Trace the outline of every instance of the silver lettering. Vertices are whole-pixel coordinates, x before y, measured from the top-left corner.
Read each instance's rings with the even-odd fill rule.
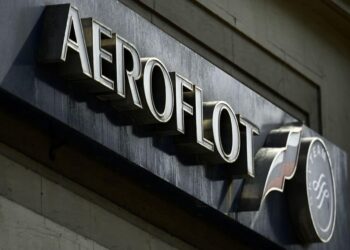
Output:
[[[165,66],[159,59],[155,58],[143,58],[142,61],[145,62],[143,74],[143,85],[146,102],[151,113],[156,120],[162,123],[166,123],[171,119],[174,107],[174,97],[173,88],[169,73]],[[164,108],[163,112],[158,111],[155,104],[152,88],[152,85],[155,84],[155,79],[153,79],[153,73],[156,68],[160,69],[161,75],[162,76],[165,89]]]
[[[238,158],[240,147],[240,136],[238,123],[234,112],[230,105],[225,102],[221,101],[216,103],[213,112],[212,123],[213,135],[216,148],[221,157],[228,163],[232,163]],[[223,112],[227,112],[229,119],[224,120],[226,124],[231,123],[231,138],[229,139],[231,143],[231,148],[228,154],[225,150],[223,146],[223,142],[221,136],[222,135],[221,130],[223,129],[221,125],[222,116]]]
[[[142,108],[141,100],[138,89],[137,90],[136,80],[140,79],[141,75],[141,70],[142,70],[140,57],[138,52],[134,45],[131,44],[122,38],[116,35],[116,65],[117,91],[118,95],[124,98],[126,97],[125,82],[125,71],[126,73],[130,89],[133,102],[137,107]],[[125,65],[125,49],[131,54],[133,67],[132,70],[126,70]]]
[[[102,60],[104,60],[110,63],[114,62],[113,61],[113,57],[112,54],[105,50],[101,47],[101,36],[102,34],[110,38],[112,38],[112,30],[100,23],[95,20],[92,20],[92,37],[93,45],[92,43],[93,49],[93,62],[94,80],[112,90],[114,90],[114,84],[113,80],[112,80],[102,74]]]
[[[204,137],[204,133],[203,114],[203,104],[202,89],[197,86],[195,86],[195,109],[196,113],[195,117],[196,121],[196,139],[198,144],[211,151],[214,151],[214,146],[212,142],[205,138]]]
[[[176,102],[176,115],[177,131],[181,132],[183,134],[185,133],[184,116],[184,112],[189,113],[187,114],[193,115],[193,107],[189,104],[185,102],[184,101],[184,88],[185,88],[190,91],[193,91],[194,85],[193,83],[192,83],[188,80],[177,74],[176,74],[175,78],[175,82]]]
[[[240,124],[244,127],[245,127],[245,131],[242,133],[245,134],[246,155],[247,175],[251,177],[255,177],[254,160],[253,135],[259,135],[259,130],[257,126],[256,126],[248,120],[240,116],[239,119]]]
[[[79,15],[78,9],[74,7],[70,6],[69,9],[64,36],[63,44],[61,53],[61,57],[60,57],[62,61],[66,61],[67,53],[69,48],[70,48],[79,53],[81,64],[82,70],[85,75],[92,77],[92,74],[88,56],[83,30]],[[76,41],[73,41],[70,37],[71,32],[73,27],[75,38],[76,36]]]

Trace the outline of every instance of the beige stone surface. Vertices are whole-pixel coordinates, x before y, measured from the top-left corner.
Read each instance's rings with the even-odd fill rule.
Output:
[[[27,249],[31,250],[48,249],[52,250],[59,249],[99,250],[106,249],[131,250],[138,249],[157,250],[194,249],[189,245],[159,229],[112,203],[55,173],[38,163],[0,143],[0,250],[12,250]]]

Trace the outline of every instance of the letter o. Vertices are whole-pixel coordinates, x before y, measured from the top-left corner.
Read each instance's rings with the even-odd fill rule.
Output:
[[[240,134],[238,122],[235,114],[233,110],[230,105],[226,102],[220,101],[215,106],[213,111],[212,124],[214,142],[216,146],[218,152],[223,159],[228,163],[233,163],[238,158],[240,149]],[[227,144],[223,144],[223,136],[225,140],[230,139],[231,145]],[[229,124],[230,122],[230,129],[225,128],[224,126]],[[230,136],[232,138],[226,138]]]
[[[155,58],[148,58],[146,62],[144,67],[143,80],[143,84],[146,102],[150,111],[154,118],[160,122],[165,123],[171,119],[174,107],[174,95],[173,88],[169,73],[165,66],[159,59]],[[159,99],[165,99],[161,101],[164,102],[164,109],[161,113],[156,106],[155,99],[153,95],[153,85],[155,84],[154,80],[154,71],[157,70],[158,74],[158,78],[161,72],[162,79],[164,84],[165,92],[165,97]]]

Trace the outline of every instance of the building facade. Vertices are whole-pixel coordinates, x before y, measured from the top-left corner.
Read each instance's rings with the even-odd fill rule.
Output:
[[[1,1],[0,6],[1,19],[0,110],[0,249],[288,249],[347,249],[350,240],[347,236],[350,226],[348,211],[350,207],[348,160],[350,132],[347,128],[350,121],[349,82],[350,42],[349,4],[343,0],[301,1],[184,0],[174,1],[152,0],[60,1]]]

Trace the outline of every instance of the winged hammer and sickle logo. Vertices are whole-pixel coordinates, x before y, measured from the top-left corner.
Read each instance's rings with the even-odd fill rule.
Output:
[[[290,126],[286,126],[271,131],[268,136],[264,146],[256,154],[254,159],[255,165],[255,178],[246,179],[242,190],[240,203],[239,206],[239,210],[244,211],[250,211],[259,210],[261,204],[269,193],[273,191],[283,192],[284,188],[285,180],[293,178],[297,167],[301,136],[302,127]]]

